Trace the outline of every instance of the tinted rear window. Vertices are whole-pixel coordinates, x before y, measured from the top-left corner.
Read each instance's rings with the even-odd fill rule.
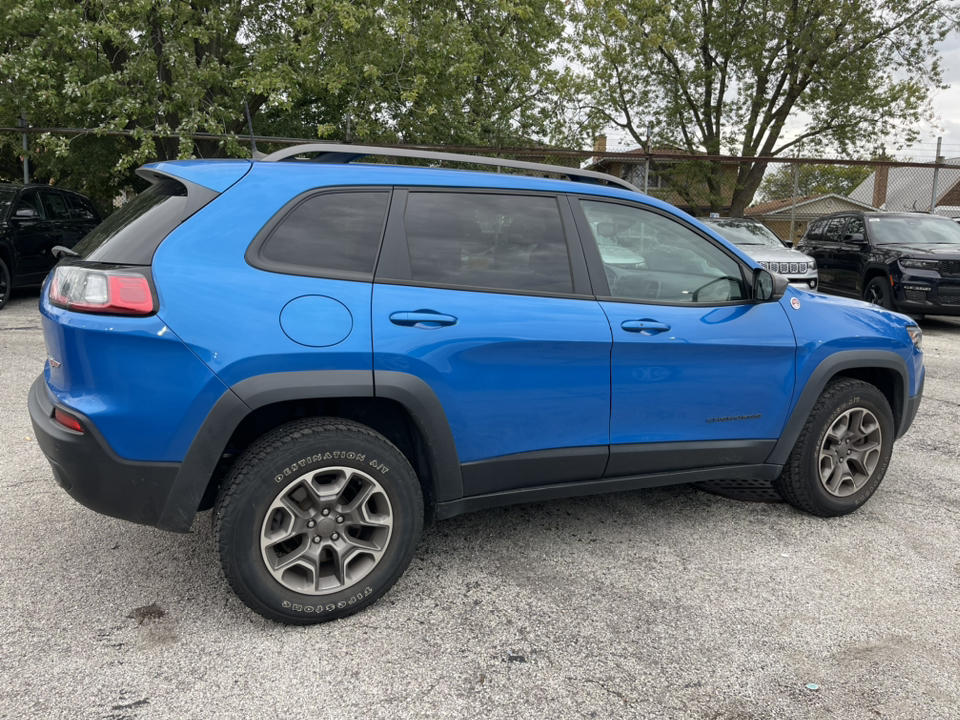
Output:
[[[71,218],[73,219],[99,221],[99,216],[93,206],[87,199],[77,195],[67,194],[65,196],[71,209]]]
[[[307,198],[287,213],[270,233],[259,253],[259,260],[266,269],[296,274],[355,273],[370,275],[373,271],[382,234],[389,197],[386,191],[348,191],[324,193]]]
[[[165,179],[156,183],[119,209],[93,230],[73,248],[83,260],[101,262],[139,264],[150,264],[153,254],[160,243],[184,219],[188,201],[187,189],[179,182],[169,179]]]
[[[0,220],[6,217],[12,202],[15,196],[15,191],[11,190],[0,190]]]
[[[561,218],[556,199],[551,197],[472,193],[410,192],[403,220],[414,281],[470,288],[483,288],[533,292],[571,293],[573,289],[569,258]]]

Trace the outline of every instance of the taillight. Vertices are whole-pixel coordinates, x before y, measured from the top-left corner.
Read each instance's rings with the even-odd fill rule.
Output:
[[[48,291],[48,298],[53,305],[80,312],[125,315],[150,315],[156,311],[155,301],[148,277],[143,272],[130,268],[117,268],[89,267],[78,265],[62,265],[56,267]]]

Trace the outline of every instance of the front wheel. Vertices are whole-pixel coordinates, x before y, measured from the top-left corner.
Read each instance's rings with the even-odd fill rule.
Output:
[[[884,477],[891,456],[894,437],[893,416],[886,398],[874,385],[848,378],[838,378],[827,385],[814,407],[780,476],[773,484],[783,499],[801,509],[821,517],[839,516],[856,510],[871,497]]]
[[[364,425],[337,418],[310,418],[289,423],[265,435],[244,452],[221,489],[214,513],[215,538],[224,575],[240,599],[256,612],[275,621],[293,624],[313,624],[347,616],[372,604],[398,580],[410,562],[423,526],[423,501],[418,479],[404,456],[388,440]]]
[[[868,284],[864,292],[864,300],[888,310],[893,310],[894,308],[892,297],[892,291],[889,280],[886,276],[873,278]]]

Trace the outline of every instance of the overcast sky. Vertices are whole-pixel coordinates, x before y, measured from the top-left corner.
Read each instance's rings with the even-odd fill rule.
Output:
[[[898,158],[909,159],[921,162],[933,162],[936,155],[937,137],[942,135],[942,145],[941,154],[947,158],[960,158],[960,35],[953,34],[940,44],[944,81],[951,88],[935,91],[931,99],[934,115],[932,121],[921,126],[921,137],[917,143],[908,148],[896,151],[891,145],[886,149]],[[635,143],[628,137],[626,133],[612,127],[608,132],[608,149],[613,150],[623,146],[636,147]]]

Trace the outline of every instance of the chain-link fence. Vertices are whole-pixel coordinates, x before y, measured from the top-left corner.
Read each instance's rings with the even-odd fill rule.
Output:
[[[951,217],[960,217],[960,158],[933,163],[796,158],[790,159],[695,156],[673,148],[608,152],[602,144],[591,151],[533,146],[518,148],[396,145],[392,146],[467,154],[479,154],[531,162],[592,169],[624,179],[648,194],[672,204],[695,216],[732,215],[757,218],[785,241],[798,240],[811,220],[831,213],[850,210],[900,212],[932,212]],[[32,128],[0,128],[0,135],[24,137],[23,145],[28,147],[27,136],[39,134],[72,138],[79,136],[129,136],[129,131],[95,131],[86,129]],[[232,148],[232,154],[250,152],[250,137],[198,134],[196,140]],[[309,139],[257,136],[255,140],[260,150],[274,150],[297,143],[316,142]],[[29,177],[29,165],[25,165],[24,176]],[[392,159],[388,162],[422,162]]]
[[[960,159],[929,163],[798,158],[776,159],[697,156],[662,150],[650,152],[597,153],[588,166],[628,180],[645,192],[697,216],[714,214],[752,217],[764,223],[783,240],[794,241],[802,235],[810,221],[821,216],[841,211],[931,212],[949,217],[960,217]]]

